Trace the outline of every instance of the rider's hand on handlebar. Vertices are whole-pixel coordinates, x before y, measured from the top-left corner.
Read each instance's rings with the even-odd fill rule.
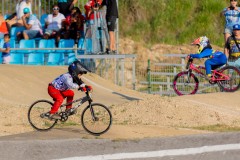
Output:
[[[85,85],[87,86],[83,87],[79,87],[79,90],[83,91],[81,92],[85,92],[90,91],[88,92],[92,91],[92,87],[90,86]]]
[[[187,55],[186,58],[186,60],[190,59],[190,55]]]

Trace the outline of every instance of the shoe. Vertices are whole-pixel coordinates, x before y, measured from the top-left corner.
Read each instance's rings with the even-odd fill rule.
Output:
[[[55,119],[61,119],[62,118],[59,114],[55,113],[56,114],[51,114],[48,112],[44,114],[44,118],[45,117],[51,120],[53,119],[57,120]]]
[[[68,108],[64,111],[66,112],[68,116],[73,115],[77,113],[76,110],[70,110],[73,108]]]

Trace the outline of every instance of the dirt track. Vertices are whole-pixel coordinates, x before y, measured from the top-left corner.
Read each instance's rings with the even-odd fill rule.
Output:
[[[148,95],[123,88],[115,85],[93,74],[85,75],[83,79],[87,84],[93,85],[94,91],[94,100],[109,106],[113,114],[113,126],[109,132],[101,137],[103,138],[118,139],[151,137],[168,136],[187,134],[198,134],[204,132],[185,128],[222,124],[240,127],[240,92],[230,93],[219,93],[200,95],[176,97],[161,97],[157,95]],[[47,93],[47,84],[57,76],[65,72],[67,67],[48,67],[44,66],[40,67],[30,66],[1,65],[0,70],[0,85],[1,89],[0,94],[0,113],[2,117],[0,120],[0,136],[22,133],[31,132],[34,130],[29,126],[27,119],[27,111],[30,104],[36,100],[41,99],[46,99],[51,100]],[[75,127],[72,126],[64,128],[69,131],[82,129],[80,126]],[[76,96],[83,96],[83,93],[75,91]],[[78,120],[78,118],[74,117],[73,120]],[[59,136],[64,136],[60,132]],[[59,132],[54,130],[51,132]]]

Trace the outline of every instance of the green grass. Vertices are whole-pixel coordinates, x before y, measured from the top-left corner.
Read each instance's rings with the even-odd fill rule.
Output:
[[[210,131],[219,132],[227,132],[240,131],[240,127],[229,126],[227,125],[221,124],[217,124],[215,125],[205,126],[193,127],[193,129],[202,130]]]
[[[220,16],[220,12],[229,5],[229,1],[225,0],[203,0],[199,1],[187,0],[153,0],[149,1],[143,0],[119,0],[119,9],[120,35],[124,37],[130,37],[137,41],[143,41],[148,44],[149,43],[153,44],[156,43],[179,44],[188,44],[196,38],[200,36],[205,35],[210,38],[211,42],[216,45],[223,46],[223,40],[224,18]]]

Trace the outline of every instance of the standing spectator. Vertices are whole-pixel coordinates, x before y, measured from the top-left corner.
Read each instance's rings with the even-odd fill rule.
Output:
[[[2,64],[9,64],[10,60],[10,52],[9,54],[10,50],[10,45],[9,40],[10,42],[10,38],[9,34],[5,34],[4,37],[4,42],[3,49],[0,49],[0,52],[2,52],[2,57],[3,61]]]
[[[233,35],[228,38],[225,46],[225,53],[227,57],[228,55],[228,64],[231,65],[235,66],[239,68],[240,68],[240,45],[239,47],[240,41],[240,24],[235,24],[233,27]]]
[[[53,13],[48,15],[46,19],[45,25],[46,29],[43,37],[45,39],[52,38],[56,38],[56,44],[58,44],[58,42],[60,39],[60,29],[62,28],[63,24],[65,21],[65,16],[63,14],[59,13],[59,9],[58,5],[54,5],[52,9],[53,9]]]
[[[58,6],[60,10],[59,9],[60,14],[61,12],[65,17],[71,14],[71,11],[75,4],[76,4],[77,0],[58,0]]]
[[[29,8],[24,8],[23,13],[24,11],[24,15],[22,17],[23,25],[27,30],[22,31],[24,32],[19,32],[18,34],[18,38],[20,35],[24,37],[23,38],[27,40],[27,39],[31,39],[41,37],[43,33],[42,32],[41,24],[40,22],[35,15],[30,14],[30,12]]]
[[[89,0],[85,5],[85,7],[84,5],[85,11],[86,19],[92,21],[90,20],[94,20],[94,11],[98,11],[99,9],[100,4],[101,6],[102,0]]]
[[[7,24],[6,23],[3,16],[2,15],[1,13],[0,16],[0,39],[4,38],[4,34],[7,34],[8,32]]]
[[[232,28],[234,24],[240,24],[240,7],[237,6],[237,0],[230,0],[230,6],[226,8],[222,11],[222,15],[226,16],[225,17],[225,20],[226,22],[225,23],[224,36],[225,44],[226,42],[228,38],[228,37],[232,35],[232,30],[233,32]]]
[[[103,6],[105,5],[107,7],[106,16],[107,25],[109,34],[110,42],[110,49],[109,47],[110,52],[115,53],[116,53],[115,34],[116,21],[118,17],[118,11],[117,4],[116,0],[103,0],[102,5]]]

